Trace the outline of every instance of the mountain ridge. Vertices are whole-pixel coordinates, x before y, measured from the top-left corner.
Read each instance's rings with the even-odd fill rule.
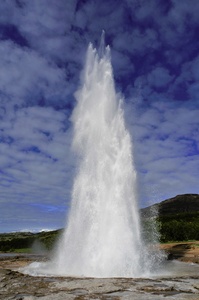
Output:
[[[199,211],[199,194],[182,194],[180,195],[175,195],[177,196],[162,201],[154,204],[145,208],[140,209],[141,217],[145,218],[159,216],[175,214],[184,213],[190,213]]]

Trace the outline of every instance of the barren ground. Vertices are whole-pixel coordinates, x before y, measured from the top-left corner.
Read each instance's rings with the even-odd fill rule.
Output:
[[[44,257],[24,254],[11,256],[0,256],[0,300],[91,300],[95,300],[99,299],[104,300],[159,300],[167,298],[169,300],[199,300],[199,265],[195,264],[190,264],[189,262],[195,262],[199,263],[199,242],[187,242],[183,243],[173,243],[161,245],[161,248],[170,253],[170,258],[188,262],[184,264],[180,264],[175,262],[168,262],[174,269],[179,268],[176,274],[167,274],[152,278],[90,278],[50,277],[45,276],[41,277],[36,276],[34,277],[20,273],[18,269],[27,265],[32,261],[41,261],[45,259]]]

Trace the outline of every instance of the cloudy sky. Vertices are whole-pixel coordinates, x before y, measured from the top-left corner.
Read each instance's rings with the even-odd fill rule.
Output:
[[[86,51],[89,41],[97,47],[103,29],[106,33],[106,43],[110,44],[116,88],[124,97],[126,124],[132,136],[135,162],[138,180],[139,206],[143,207],[176,195],[186,193],[199,193],[199,69],[199,20],[198,16],[199,0],[32,0],[0,0],[0,231],[53,229],[63,227],[65,223],[65,217],[70,204],[70,193],[75,171],[75,157],[71,150],[72,130],[70,117],[75,104],[74,92],[78,89],[80,82],[80,74],[84,64]]]

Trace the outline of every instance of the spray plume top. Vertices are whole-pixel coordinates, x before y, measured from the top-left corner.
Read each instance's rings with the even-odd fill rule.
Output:
[[[105,53],[105,48],[106,50],[105,43],[105,32],[106,31],[102,30],[101,39],[100,38],[100,43],[98,51],[99,58],[102,59],[100,58],[104,57]]]
[[[97,56],[99,60],[106,58],[109,60],[110,58],[110,48],[108,44],[106,47],[105,38],[105,32],[106,31],[102,30],[101,37],[100,36],[100,41],[98,49],[94,47],[92,43],[90,43],[89,48],[96,54],[93,54]]]

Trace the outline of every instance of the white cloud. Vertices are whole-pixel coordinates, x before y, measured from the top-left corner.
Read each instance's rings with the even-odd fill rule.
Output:
[[[43,97],[48,105],[49,104],[54,102],[59,104],[68,94],[64,71],[58,68],[47,60],[43,58],[33,51],[28,49],[19,47],[15,43],[4,41],[0,41],[0,54],[1,58],[0,65],[1,70],[0,77],[0,88],[2,96],[7,97],[7,101],[12,100],[12,105],[15,104],[19,105],[24,104],[28,101],[29,104],[37,104]]]
[[[31,205],[35,203],[40,203],[40,206],[44,205],[52,205],[56,208],[67,205],[70,200],[70,193],[73,176],[74,161],[70,149],[71,133],[69,128],[66,132],[65,126],[66,118],[63,112],[58,112],[51,108],[29,107],[31,108],[23,108],[17,111],[11,127],[7,126],[4,134],[10,137],[12,141],[10,144],[6,143],[0,143],[0,149],[1,181],[0,204],[5,208],[0,212],[2,221],[10,215],[11,210],[10,203],[19,203],[19,206],[24,205],[24,210],[19,210],[15,216],[23,222],[26,219],[25,214],[29,215],[30,220],[35,218],[39,218],[39,212],[35,212]],[[59,222],[56,221],[56,213],[54,216],[53,224],[63,224],[65,217],[65,210],[61,209]],[[45,212],[47,218],[46,222],[49,221],[49,215]]]
[[[174,22],[180,23],[181,26],[185,26],[187,25],[187,21],[186,19],[191,16],[189,22],[194,23],[198,23],[198,18],[197,11],[199,8],[199,4],[197,0],[190,0],[189,2],[185,1],[182,1],[172,0],[173,7],[172,8],[170,14],[173,19]],[[185,25],[182,25],[183,24]]]
[[[168,70],[162,67],[157,67],[151,71],[147,76],[147,77],[149,84],[155,87],[163,87],[169,84],[174,77],[170,75]]]
[[[64,45],[64,37],[71,28],[77,1],[73,0],[64,1],[62,0],[58,1],[52,0],[36,0],[34,1],[29,0],[21,2],[20,7],[12,1],[7,1],[6,5],[1,3],[0,8],[4,10],[6,13],[2,19],[5,23],[11,23],[16,26],[17,26],[20,32],[26,39],[31,47],[38,51],[46,56],[52,56],[58,59],[64,59],[63,53],[65,48]]]
[[[162,3],[160,3],[154,0],[144,0],[136,1],[128,0],[126,1],[128,4],[128,8],[133,11],[132,12],[137,20],[140,21],[146,21],[150,19],[153,19],[151,20],[158,18],[164,8],[164,4]]]
[[[118,51],[114,50],[111,52],[112,63],[114,67],[114,71],[117,75],[118,73],[120,77],[124,76],[129,73],[130,70],[133,74],[135,70],[135,68],[133,64],[130,60],[128,56]],[[130,69],[129,67],[130,65]]]
[[[139,50],[139,54],[143,54],[147,52],[147,51],[151,51],[159,47],[159,43],[158,39],[157,34],[153,29],[147,29],[143,32],[139,29],[135,28],[137,29],[133,29],[129,32],[125,32],[125,31],[121,33],[116,36],[113,42],[113,46],[117,51],[126,52],[130,54],[136,54]]]
[[[198,186],[197,182],[198,150],[198,120],[199,110],[188,107],[182,107],[174,106],[169,103],[165,104],[167,108],[163,110],[160,101],[152,104],[147,109],[132,111],[132,107],[128,106],[126,116],[128,125],[130,129],[133,139],[133,144],[135,165],[138,172],[139,193],[142,201],[159,201],[178,194],[197,192]]]

